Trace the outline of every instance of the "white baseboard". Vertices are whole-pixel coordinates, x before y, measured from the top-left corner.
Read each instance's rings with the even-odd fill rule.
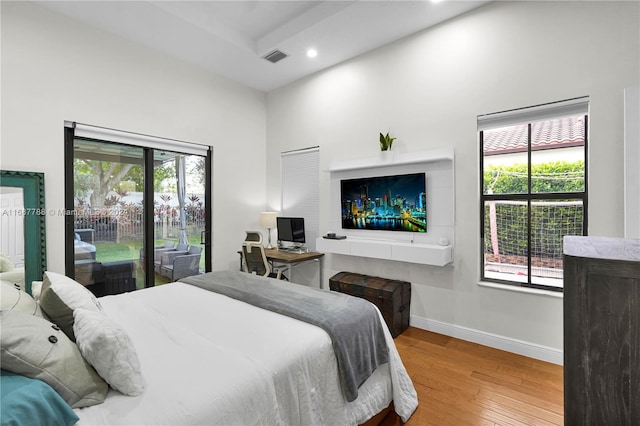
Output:
[[[563,365],[563,351],[548,347],[481,331],[412,315],[410,319],[410,325],[425,330],[453,337],[525,356],[560,365]]]

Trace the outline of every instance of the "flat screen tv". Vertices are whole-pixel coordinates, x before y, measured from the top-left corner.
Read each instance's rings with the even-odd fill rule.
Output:
[[[359,229],[393,231],[420,232],[427,232],[426,203],[426,177],[425,173],[408,174],[370,177],[345,180],[341,180],[341,199],[342,229]]]
[[[305,242],[305,235],[304,218],[298,217],[277,217],[277,228],[278,240],[293,243],[297,245],[304,244]]]

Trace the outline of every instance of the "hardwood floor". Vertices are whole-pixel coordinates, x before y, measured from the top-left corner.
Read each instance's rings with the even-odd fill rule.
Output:
[[[560,366],[411,327],[395,339],[401,357],[418,393],[419,406],[406,425],[411,426],[433,425],[437,426],[454,425],[563,425],[563,370]],[[383,419],[381,426],[403,425],[395,413]]]

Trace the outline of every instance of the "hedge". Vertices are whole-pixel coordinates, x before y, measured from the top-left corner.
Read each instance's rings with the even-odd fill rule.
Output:
[[[578,161],[574,162],[559,161],[532,165],[532,193],[568,192],[583,192],[585,188],[584,183],[584,161]],[[490,187],[493,194],[521,194],[527,192],[527,163],[519,163],[508,166],[487,165],[484,170],[484,189],[485,195]]]
[[[532,210],[531,224],[532,234],[532,255],[543,257],[558,257],[562,255],[562,239],[564,235],[582,234],[583,206],[550,206],[543,208],[537,208],[537,203]],[[584,161],[571,162],[559,161],[532,165],[532,193],[584,192]],[[516,209],[512,204],[504,204],[497,201],[496,212],[498,227],[498,246],[501,254],[523,256],[527,256],[527,235],[526,230],[527,212],[526,205]],[[484,173],[484,190],[486,194],[490,187],[493,194],[518,194],[527,193],[527,164],[515,164],[508,166],[486,166]],[[493,253],[489,223],[489,206],[485,205],[485,253]]]

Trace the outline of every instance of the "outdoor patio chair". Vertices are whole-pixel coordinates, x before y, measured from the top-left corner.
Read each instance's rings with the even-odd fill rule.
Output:
[[[176,256],[181,255],[188,254],[189,247],[185,244],[178,243],[174,249],[159,252],[155,254],[154,263],[154,271],[160,274],[164,265],[171,265],[173,262],[173,260]]]
[[[161,253],[168,251],[176,250],[175,243],[175,242],[170,240],[166,240],[163,245],[157,246],[154,247],[154,259],[158,259]],[[140,260],[144,260],[144,247],[140,247]]]
[[[85,260],[83,259],[96,260],[96,246],[87,242],[83,241],[78,233],[74,233],[74,260]]]
[[[198,275],[201,272],[199,268],[202,248],[195,246],[190,246],[188,252],[185,254],[179,254],[172,257],[173,253],[167,253],[163,254],[162,263],[160,274],[168,278],[172,281],[176,281],[181,278],[194,275]]]

